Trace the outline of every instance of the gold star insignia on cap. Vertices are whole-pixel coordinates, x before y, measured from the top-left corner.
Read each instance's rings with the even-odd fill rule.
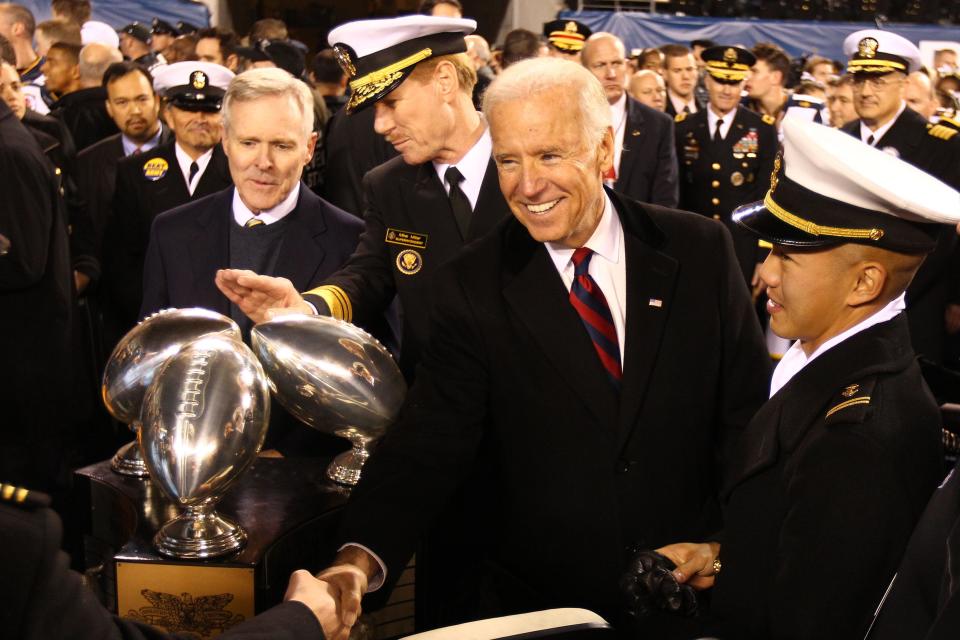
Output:
[[[727,48],[724,52],[723,57],[724,61],[729,64],[733,64],[733,63],[737,62],[737,55],[736,51],[732,48]]]
[[[333,47],[334,54],[342,70],[351,78],[355,77],[357,73],[355,66],[352,61],[351,51],[348,46],[342,44],[338,44]]]
[[[197,70],[192,73],[190,77],[190,81],[192,86],[196,89],[200,90],[205,89],[208,83],[208,79],[206,75],[203,71]]]
[[[576,33],[578,31],[577,26],[577,25],[574,21],[570,21],[566,23],[564,30],[568,32]]]
[[[879,45],[878,41],[870,36],[861,40],[858,45],[858,55],[864,58],[875,58]]]

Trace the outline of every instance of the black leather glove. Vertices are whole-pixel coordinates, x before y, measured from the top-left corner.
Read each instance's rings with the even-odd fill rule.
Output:
[[[639,618],[648,616],[657,611],[663,610],[687,617],[694,617],[699,609],[696,591],[688,585],[678,583],[671,571],[677,566],[668,558],[654,551],[634,548],[630,550],[626,573],[622,577],[620,581],[621,590],[625,598],[628,612],[631,616]]]

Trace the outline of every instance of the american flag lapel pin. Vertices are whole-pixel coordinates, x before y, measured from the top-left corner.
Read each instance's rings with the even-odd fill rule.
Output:
[[[650,298],[648,302],[649,306],[658,308],[662,308],[663,304],[663,301],[659,299],[654,298]]]

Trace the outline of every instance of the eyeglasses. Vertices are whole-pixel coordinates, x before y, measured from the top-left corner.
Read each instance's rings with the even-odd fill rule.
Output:
[[[904,79],[893,79],[882,77],[872,76],[868,77],[856,76],[853,79],[853,86],[855,90],[862,90],[865,84],[873,90],[878,91],[882,91],[901,84]]]

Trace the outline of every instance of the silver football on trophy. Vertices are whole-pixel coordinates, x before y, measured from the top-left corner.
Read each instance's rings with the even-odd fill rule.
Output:
[[[270,409],[270,392],[267,377],[253,353],[243,343],[224,336],[211,336],[192,341],[163,364],[144,396],[139,441],[152,481],[183,509],[180,515],[161,527],[154,539],[154,546],[164,555],[186,559],[213,558],[239,551],[246,539],[246,534],[238,524],[217,513],[214,509],[216,503],[257,456],[267,433]]]
[[[282,315],[270,321],[256,325],[251,332],[253,349],[270,379],[273,392],[281,404],[295,416],[315,429],[349,439],[353,446],[352,450],[339,455],[328,468],[327,476],[340,484],[355,485],[372,446],[395,420],[406,394],[406,384],[400,371],[389,352],[376,339],[352,324],[328,316]]]
[[[136,435],[144,395],[159,368],[167,359],[181,350],[185,344],[203,336],[222,335],[241,341],[240,329],[232,319],[213,311],[197,308],[164,310],[147,317],[124,336],[115,348],[106,366],[101,390],[104,403],[114,419],[127,424]],[[135,439],[120,449],[113,458],[112,467],[118,474],[144,477],[148,474]]]

